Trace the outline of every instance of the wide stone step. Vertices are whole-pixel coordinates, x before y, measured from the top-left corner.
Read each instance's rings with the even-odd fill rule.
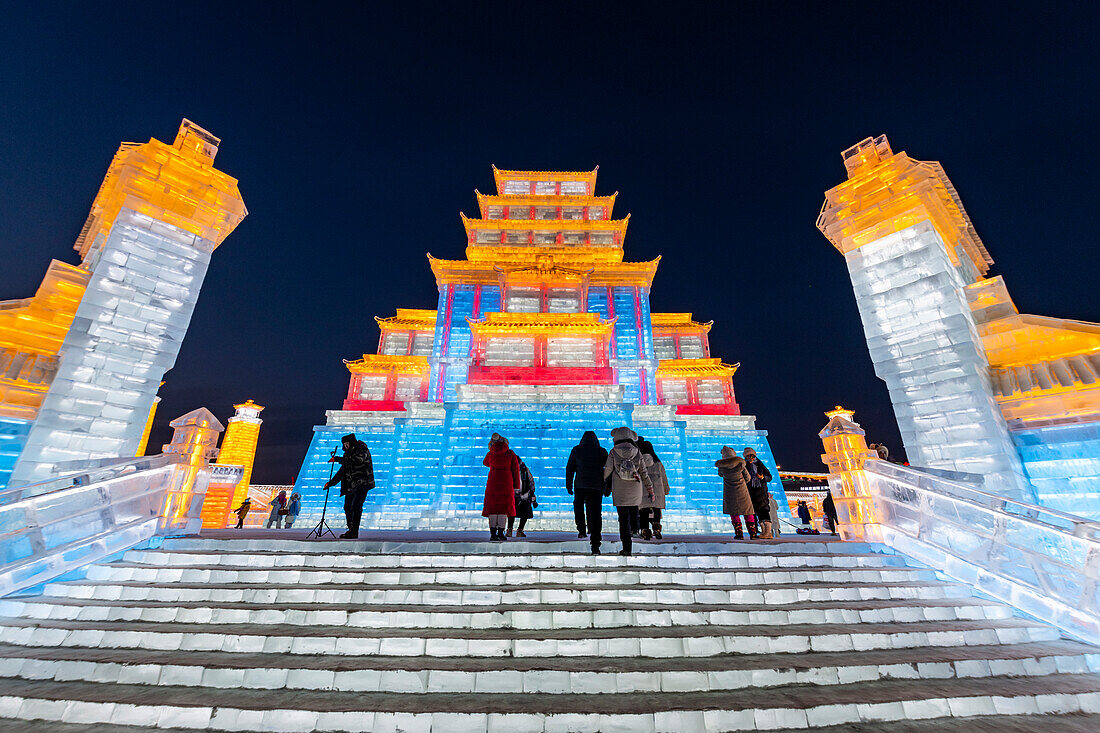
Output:
[[[254,623],[227,624],[41,620],[0,618],[3,642],[19,646],[221,651],[340,655],[518,657],[580,656],[585,657],[705,657],[728,654],[792,653],[1025,643],[1058,639],[1059,633],[1051,627],[1022,619],[962,621],[921,621],[904,624],[792,624],[784,626],[686,626],[568,629],[382,629],[365,627],[316,625],[278,627],[279,634],[263,634]]]
[[[669,608],[656,604],[643,604],[637,608],[531,604],[517,607],[471,610],[469,606],[432,607],[398,606],[362,610],[361,605],[320,603],[225,603],[208,604],[174,601],[131,601],[121,604],[115,601],[47,597],[24,600],[14,599],[0,600],[0,615],[33,619],[48,619],[206,623],[234,623],[308,625],[318,624],[390,628],[512,628],[518,629],[696,625],[782,625],[788,624],[940,621],[1009,618],[1013,611],[1003,604],[974,598],[889,601],[831,601],[784,604],[742,604],[733,609],[719,606],[682,606]]]
[[[153,567],[123,562],[97,565],[88,568],[86,579],[94,581],[136,581],[146,583],[214,583],[339,584],[394,585],[446,584],[472,587],[553,584],[574,586],[611,585],[752,586],[764,584],[818,582],[828,583],[847,582],[872,583],[936,579],[931,569],[902,567],[856,568],[834,568],[830,566],[791,568],[750,568],[730,570],[623,569],[593,570],[549,570],[539,569],[493,570],[394,570],[343,568],[320,569],[309,567],[252,568],[247,566]]]
[[[698,659],[598,658],[464,659],[425,657],[332,657],[328,656],[65,648],[41,649],[0,645],[0,677],[40,680],[262,689],[311,689],[403,693],[448,692],[561,694],[714,691],[796,684],[833,685],[885,679],[959,679],[994,676],[1032,676],[1090,673],[1089,655],[1096,649],[1071,642],[1054,642],[998,646],[805,654],[727,656]]]
[[[527,585],[502,589],[477,589],[439,584],[394,587],[347,583],[304,584],[242,583],[219,584],[195,582],[154,583],[130,581],[95,582],[68,581],[47,584],[45,596],[134,602],[155,601],[178,603],[227,602],[264,603],[330,603],[366,606],[384,604],[447,606],[452,605],[492,605],[585,604],[616,605],[643,603],[671,606],[690,604],[720,605],[769,604],[838,600],[910,600],[972,597],[972,591],[965,585],[935,581],[895,581],[887,583],[847,582],[810,582],[739,586],[712,586],[700,589],[669,585],[652,585],[644,587],[599,586],[579,588],[557,585]]]
[[[456,693],[402,694],[303,690],[273,696],[268,690],[229,689],[216,691],[197,687],[159,686],[154,705],[147,685],[0,680],[0,716],[86,724],[125,723],[148,726],[228,730],[312,730],[359,731],[399,730],[456,733],[479,731],[571,731],[651,733],[688,730],[733,731],[783,727],[804,728],[810,724],[835,725],[927,718],[1050,713],[1100,713],[1100,676],[1064,674],[1022,678],[994,677],[958,680],[886,680],[834,686],[791,685],[770,689],[765,697],[754,689],[713,692],[665,693],[550,694],[506,693],[487,695]]]
[[[378,554],[268,551],[259,552],[156,550],[129,550],[123,557],[124,562],[164,567],[233,565],[256,568],[289,566],[318,568],[487,569],[622,569],[627,568],[720,569],[795,567],[810,565],[826,567],[903,567],[908,564],[903,556],[880,553],[851,553],[832,555],[816,553],[792,553],[782,554],[742,553],[667,555],[634,555],[627,557],[611,554],[593,556],[587,553],[563,552],[552,554],[516,555],[407,553],[402,555]]]

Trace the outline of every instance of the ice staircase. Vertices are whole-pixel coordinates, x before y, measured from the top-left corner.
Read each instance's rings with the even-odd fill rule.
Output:
[[[826,729],[872,731],[1100,731],[1100,681],[1097,648],[1065,639],[1052,627],[1032,621],[875,545],[794,538],[762,543],[690,541],[639,544],[635,556],[589,555],[583,541],[403,541],[311,542],[268,531],[172,539],[87,568],[84,578],[50,582],[40,594],[0,599],[0,731],[136,731],[156,729],[278,731],[497,731],[626,732]]]

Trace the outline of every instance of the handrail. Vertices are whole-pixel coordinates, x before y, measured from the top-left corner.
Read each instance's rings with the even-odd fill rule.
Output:
[[[841,520],[863,525],[863,537],[880,539],[883,543],[1026,613],[1053,624],[1069,634],[1092,643],[1100,643],[1100,607],[1097,600],[1100,583],[1100,523],[1004,497],[917,469],[870,459],[863,465],[867,491],[874,504],[868,516],[854,517],[850,514]]]

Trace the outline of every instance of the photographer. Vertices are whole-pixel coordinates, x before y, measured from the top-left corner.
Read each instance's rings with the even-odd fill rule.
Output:
[[[340,538],[357,539],[362,513],[362,507],[368,491],[375,487],[372,459],[366,444],[356,438],[355,434],[349,434],[342,437],[343,456],[336,456],[334,450],[329,462],[341,463],[341,467],[325,486],[326,490],[338,482],[341,484],[340,494],[345,497],[344,508],[348,530]]]

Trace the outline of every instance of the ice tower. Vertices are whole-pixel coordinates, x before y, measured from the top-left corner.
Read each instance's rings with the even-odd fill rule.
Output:
[[[843,153],[849,180],[828,191],[817,226],[846,258],[876,373],[887,383],[909,460],[915,465],[982,475],[987,491],[1041,503],[1072,513],[1100,517],[1100,328],[1097,324],[1019,314],[1001,277],[985,277],[992,261],[941,166],[892,151],[885,136],[865,140]]]
[[[18,486],[47,478],[59,465],[93,459],[136,455],[162,376],[172,367],[187,329],[212,252],[247,214],[235,180],[212,167],[220,140],[186,119],[171,146],[153,139],[144,144],[124,143],[114,157],[75,245],[83,260],[78,267],[54,261],[34,298],[0,304],[0,482]]]
[[[303,495],[303,513],[316,514],[323,499],[321,488],[332,466],[326,461],[344,433],[354,432],[372,448],[378,488],[368,496],[363,522],[374,527],[455,527],[479,518],[486,471],[482,463],[490,434],[500,431],[532,469],[539,486],[541,527],[569,525],[572,502],[563,489],[566,456],[585,429],[594,429],[608,445],[610,428],[629,424],[653,442],[674,484],[666,524],[703,529],[720,523],[721,485],[713,466],[722,445],[753,448],[774,467],[765,432],[756,430],[754,417],[741,415],[731,383],[736,368],[710,356],[707,324],[695,322],[688,313],[650,314],[649,292],[659,261],[629,262],[623,255],[629,217],[613,218],[614,196],[595,196],[596,172],[505,171],[493,168],[497,194],[476,193],[480,216],[461,219],[466,233],[466,259],[428,259],[440,293],[435,310],[398,309],[395,317],[377,319],[381,334],[377,352],[346,363],[351,376],[343,409],[328,412],[326,425],[317,427],[295,488]],[[777,471],[772,489],[785,507]]]

